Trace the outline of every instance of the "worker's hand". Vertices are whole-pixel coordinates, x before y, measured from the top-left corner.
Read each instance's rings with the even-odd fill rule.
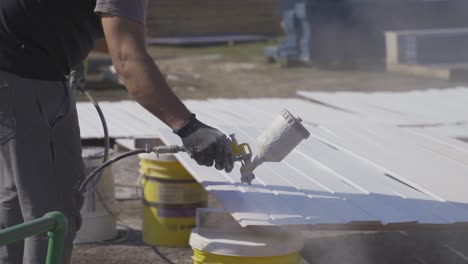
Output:
[[[216,169],[228,172],[232,171],[234,162],[230,141],[225,134],[218,130],[204,124],[196,119],[195,115],[192,115],[191,119],[180,129],[174,132],[181,137],[184,146],[192,157],[198,164],[210,167],[214,164]]]

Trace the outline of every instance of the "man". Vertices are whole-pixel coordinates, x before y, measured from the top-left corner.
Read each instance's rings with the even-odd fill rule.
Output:
[[[307,10],[306,0],[282,0],[280,5],[282,16],[282,25],[285,32],[285,36],[282,40],[278,48],[278,56],[282,58],[286,58],[288,65],[294,66],[297,65],[306,64],[310,62],[310,35],[311,31],[310,24],[307,14]]]
[[[92,48],[95,40],[103,29],[114,65],[129,92],[139,103],[169,126],[181,138],[184,145],[198,164],[232,171],[233,159],[229,141],[223,133],[198,121],[172,92],[145,47],[145,16],[147,0],[0,0],[0,229],[43,216],[46,212],[59,211],[67,215],[70,231],[66,241],[63,263],[69,263],[73,240],[80,223],[79,211],[83,200],[77,189],[83,178],[79,129],[73,95],[66,81],[66,76],[72,68],[82,62]],[[47,252],[47,237],[40,235],[15,244],[0,248],[0,263],[44,263]]]

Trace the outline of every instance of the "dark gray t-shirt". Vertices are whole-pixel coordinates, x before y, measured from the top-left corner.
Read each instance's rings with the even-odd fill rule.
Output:
[[[20,0],[0,0],[0,70],[16,74],[26,78],[52,81],[65,80],[65,76],[70,73],[71,68],[82,62],[93,48],[95,39],[101,36],[102,28],[99,13],[107,14],[129,18],[145,25],[145,17],[148,0]],[[74,12],[64,12],[64,10],[71,10]]]
[[[97,0],[96,5],[95,12],[99,14],[103,13],[118,16],[126,17],[130,19],[134,20],[143,24],[145,24],[146,18],[146,12],[148,0]]]

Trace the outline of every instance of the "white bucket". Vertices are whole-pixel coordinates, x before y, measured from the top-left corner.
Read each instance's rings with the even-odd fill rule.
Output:
[[[82,220],[83,218],[82,225],[75,238],[75,243],[88,243],[114,239],[117,235],[116,220],[113,214],[117,211],[117,204],[115,196],[114,180],[111,167],[104,169],[104,173],[94,192],[85,194],[85,198],[83,207],[81,210]],[[104,152],[104,148],[98,147],[88,147],[83,149],[83,153],[82,155],[87,174],[102,164]]]
[[[303,247],[303,240],[299,230],[288,230],[275,227],[243,228],[233,219],[231,215],[222,209],[203,209],[197,209],[197,227],[193,229],[190,238],[190,244],[194,252],[193,260],[195,264],[216,263],[225,263],[229,264],[234,263],[257,264],[269,263],[294,264],[298,263],[300,258],[299,252]]]

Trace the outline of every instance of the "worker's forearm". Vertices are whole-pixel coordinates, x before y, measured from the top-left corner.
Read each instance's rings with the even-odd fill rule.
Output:
[[[163,76],[151,57],[148,55],[143,55],[139,57],[133,56],[117,63],[116,67],[120,75],[130,94],[144,107],[149,111],[156,116],[173,129],[180,129],[190,117],[190,112],[171,90]]]

